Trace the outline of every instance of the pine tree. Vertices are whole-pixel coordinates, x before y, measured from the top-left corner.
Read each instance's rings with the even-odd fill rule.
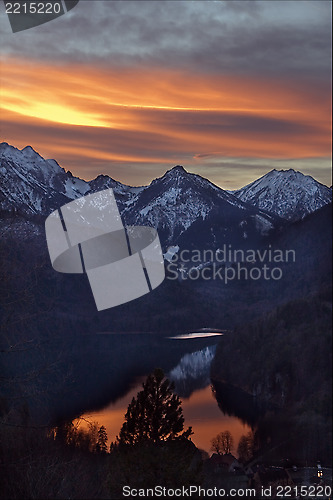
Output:
[[[106,444],[108,439],[106,430],[104,426],[102,425],[98,431],[97,445],[96,446],[97,451],[101,452],[102,453],[106,453],[107,451],[107,444]]]
[[[136,489],[152,487],[159,485],[172,488],[192,485],[201,484],[202,459],[200,453],[189,438],[192,433],[191,427],[184,431],[184,419],[179,397],[173,393],[174,386],[165,378],[162,370],[156,369],[153,374],[148,377],[137,397],[132,399],[125,416],[125,421],[116,442],[111,445],[109,458],[110,470],[108,481],[111,494],[111,498],[121,498],[123,485],[130,485]]]
[[[125,417],[125,421],[117,438],[118,444],[132,445],[146,443],[156,443],[179,439],[188,439],[192,432],[191,427],[184,431],[184,419],[181,406],[181,401],[177,395],[173,393],[174,386],[165,378],[162,370],[156,369],[153,374],[149,376],[143,386],[143,390],[137,394],[137,398],[133,398],[129,406]]]

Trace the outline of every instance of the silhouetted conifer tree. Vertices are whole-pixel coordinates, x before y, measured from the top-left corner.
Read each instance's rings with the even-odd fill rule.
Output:
[[[125,421],[121,429],[118,439],[118,444],[138,444],[147,441],[155,443],[172,440],[180,438],[187,439],[192,433],[191,427],[184,431],[184,419],[181,406],[181,400],[173,391],[174,385],[164,378],[163,370],[156,369],[152,375],[148,376],[147,380],[143,385],[143,390],[137,394],[137,398],[133,398],[129,406],[125,417]]]
[[[106,453],[107,451],[107,444],[106,444],[108,439],[106,430],[104,426],[102,425],[98,431],[97,445],[96,446],[97,451],[101,452],[102,453]]]

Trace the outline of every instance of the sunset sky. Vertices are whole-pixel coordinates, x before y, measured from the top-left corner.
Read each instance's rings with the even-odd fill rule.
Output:
[[[29,144],[45,158],[54,158],[73,174],[88,180],[103,172],[126,184],[137,185],[146,184],[176,164],[184,165],[188,171],[200,174],[226,189],[240,188],[273,168],[295,168],[330,186],[331,158],[331,1],[207,1],[156,1],[82,1],[67,14],[41,26],[13,34],[2,2],[0,2],[1,57],[1,139],[21,149]]]

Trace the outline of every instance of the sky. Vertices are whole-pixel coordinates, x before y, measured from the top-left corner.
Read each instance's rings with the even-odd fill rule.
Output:
[[[237,189],[273,169],[294,168],[331,186],[331,1],[275,0],[226,0],[120,1],[81,0],[70,12],[48,23],[22,32],[12,33],[3,2],[0,2],[1,59],[0,86],[2,108],[0,138],[20,149],[29,144],[45,158],[55,158],[65,169],[88,181],[102,172],[128,185],[145,185],[175,165],[183,165],[188,171],[203,175],[224,189]]]

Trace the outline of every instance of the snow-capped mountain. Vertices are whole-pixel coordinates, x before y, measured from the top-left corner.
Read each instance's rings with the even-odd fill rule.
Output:
[[[61,204],[68,202],[68,200],[85,194],[89,188],[84,181],[76,178],[62,169],[55,160],[45,160],[35,151],[30,146],[24,147],[21,151],[3,142],[0,146],[0,173],[1,177],[0,192],[0,205],[3,210],[17,210],[26,214],[39,214],[46,215]]]
[[[74,199],[90,193],[109,188],[113,189],[124,224],[129,225],[151,225],[157,229],[164,249],[171,245],[179,245],[184,248],[218,248],[225,243],[238,246],[260,244],[262,239],[283,222],[282,218],[296,220],[315,210],[331,200],[331,190],[310,177],[294,171],[278,172],[274,170],[246,187],[233,193],[220,188],[201,176],[189,173],[182,166],[177,166],[166,172],[163,176],[152,181],[149,186],[133,187],[125,185],[105,175],[101,175],[90,181],[80,179],[67,172],[54,160],[43,159],[30,145],[21,150],[2,142],[0,146],[0,209],[25,215],[37,215],[48,216],[53,210]]]
[[[100,175],[95,179],[88,182],[73,176],[70,171],[66,172],[55,160],[46,160],[29,146],[20,151],[4,142],[0,147],[0,172],[2,179],[0,190],[0,208],[9,211],[17,211],[22,214],[38,214],[46,216],[60,206],[78,197],[107,188],[113,188],[120,212],[125,224],[150,225],[158,229],[161,240],[165,245],[176,244],[181,237],[184,242],[197,245],[204,242],[209,246],[225,241],[246,240],[252,235],[261,236],[274,227],[277,218],[249,205],[230,193],[221,189],[198,175],[187,173],[183,167],[177,166],[167,172],[160,178],[153,180],[149,186],[131,187],[116,181],[108,176]],[[190,238],[185,238],[190,228]]]
[[[230,237],[230,232],[237,233],[237,238],[246,239],[250,231],[262,234],[274,227],[275,218],[243,202],[232,194],[220,188],[198,175],[189,173],[181,166],[177,166],[166,172],[161,178],[156,179],[148,186],[139,192],[135,201],[127,204],[122,213],[124,221],[128,224],[143,225],[147,224],[157,228],[162,239],[169,244],[173,244],[184,238],[191,228],[191,242],[197,244],[198,236],[200,241],[204,239],[207,245],[213,244],[218,234],[220,239]],[[208,233],[202,232],[202,226],[208,229]]]
[[[0,146],[0,209],[11,211],[15,210],[25,214],[34,214],[49,215],[52,211],[65,203],[89,193],[110,187],[118,194],[121,200],[127,200],[131,195],[131,188],[116,181],[107,176],[100,176],[89,182],[73,176],[70,171],[66,171],[54,160],[44,160],[30,145],[21,150],[2,142]]]
[[[332,193],[331,189],[320,183],[310,176],[301,173],[292,169],[286,170],[276,170],[274,169],[255,181],[238,190],[231,192],[241,200],[259,208],[268,211],[288,220],[293,221],[302,219],[307,215],[313,212],[332,201]]]

